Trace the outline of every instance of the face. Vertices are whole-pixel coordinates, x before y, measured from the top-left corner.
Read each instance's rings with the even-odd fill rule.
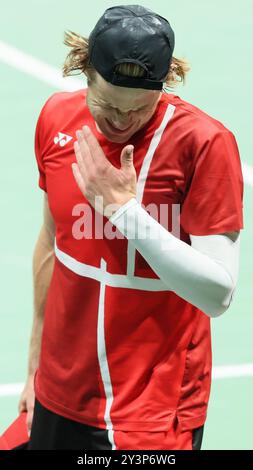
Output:
[[[91,82],[88,87],[86,101],[90,111],[99,129],[109,141],[119,143],[123,143],[129,141],[130,137],[143,127],[151,118],[155,111],[159,100],[162,94],[161,91],[129,88],[116,86],[111,84],[106,81],[96,72],[96,80]]]

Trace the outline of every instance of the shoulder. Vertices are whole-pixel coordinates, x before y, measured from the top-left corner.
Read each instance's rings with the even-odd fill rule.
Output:
[[[36,127],[36,138],[40,139],[41,143],[45,144],[46,142],[51,140],[59,131],[64,132],[67,130],[69,134],[69,122],[75,123],[77,116],[82,115],[82,111],[85,106],[86,89],[82,89],[74,92],[58,92],[54,93],[47,99],[42,108],[38,117]]]
[[[83,89],[72,92],[56,92],[51,95],[46,101],[43,106],[40,113],[42,115],[47,115],[48,119],[53,113],[54,120],[58,116],[64,116],[71,111],[76,108],[79,104],[81,105],[85,99],[86,93],[86,89]]]
[[[185,137],[189,136],[192,142],[197,146],[201,145],[204,143],[213,139],[218,135],[222,135],[230,137],[234,137],[233,132],[220,121],[198,107],[176,95],[172,94],[166,94],[165,92],[163,99],[164,104],[172,104],[175,108],[173,120],[174,122],[174,126],[180,128]]]

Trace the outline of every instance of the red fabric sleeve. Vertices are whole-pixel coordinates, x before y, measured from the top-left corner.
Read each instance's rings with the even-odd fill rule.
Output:
[[[43,107],[38,118],[35,131],[35,143],[34,141],[35,149],[35,157],[36,155],[37,164],[39,172],[39,179],[38,184],[40,188],[47,192],[46,181],[46,176],[44,164],[42,156],[42,133],[43,121],[44,107]]]
[[[46,172],[45,163],[43,160],[43,150],[46,146],[46,141],[48,137],[50,126],[50,117],[53,113],[52,103],[54,103],[54,99],[59,93],[59,92],[51,95],[47,100],[42,108],[37,121],[35,132],[34,146],[36,159],[39,172],[39,179],[38,183],[40,188],[47,192],[46,177]]]
[[[243,226],[242,204],[243,196],[243,179],[239,153],[236,141],[232,131],[226,130],[219,130],[202,146],[201,150],[197,153],[195,161],[195,166],[188,193],[182,206],[181,217],[181,225],[186,233],[194,235],[205,235],[218,234],[240,230]]]

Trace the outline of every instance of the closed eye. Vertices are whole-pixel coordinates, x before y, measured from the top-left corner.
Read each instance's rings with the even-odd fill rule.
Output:
[[[112,109],[118,111],[120,113],[122,113],[119,109],[111,106],[110,105],[106,105],[105,108],[108,109]],[[147,106],[143,106],[143,107],[136,110],[127,111],[130,112],[138,112],[145,109],[146,107]]]

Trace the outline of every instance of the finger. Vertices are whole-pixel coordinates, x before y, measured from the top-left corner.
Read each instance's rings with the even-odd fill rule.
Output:
[[[29,437],[30,437],[30,433],[31,431],[33,418],[34,412],[34,405],[32,405],[30,404],[28,408],[27,416],[26,421],[27,429]]]
[[[95,162],[91,153],[89,146],[86,141],[86,140],[82,131],[77,131],[76,134],[78,141],[79,146],[80,148],[80,152],[81,156],[85,163],[86,165],[87,163],[88,167],[93,167]]]
[[[28,413],[26,422],[27,428],[27,432],[29,437],[30,437],[32,425],[33,417],[33,411],[29,413]]]
[[[81,150],[78,141],[75,141],[74,144],[74,149],[78,165],[79,169],[81,173],[86,180],[87,177],[87,160],[84,160],[86,159],[82,157]]]
[[[83,126],[83,131],[85,139],[89,147],[91,155],[92,155],[95,161],[95,163],[103,166],[107,166],[111,165],[109,161],[107,159],[99,143],[94,135],[88,126]]]
[[[27,411],[27,408],[26,403],[27,402],[23,401],[21,403],[20,401],[18,408],[19,414],[25,411]]]
[[[83,195],[85,196],[86,193],[85,184],[79,169],[78,165],[75,163],[73,163],[72,166],[73,175],[78,186]]]
[[[133,151],[134,149],[133,145],[129,145],[122,150],[120,159],[121,161],[121,169],[126,170],[132,169],[134,168],[133,163]]]

